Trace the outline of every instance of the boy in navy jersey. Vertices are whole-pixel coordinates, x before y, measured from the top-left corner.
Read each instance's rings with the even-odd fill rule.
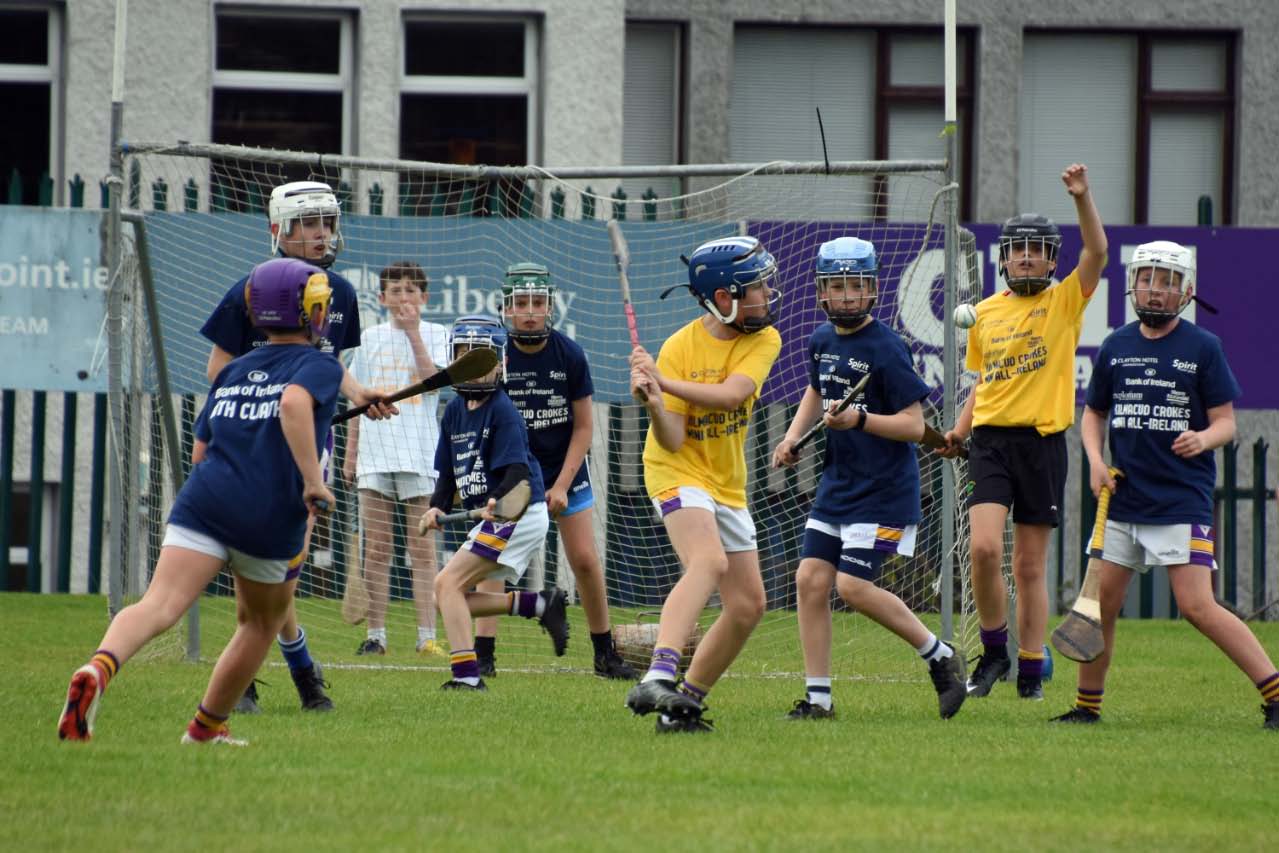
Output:
[[[230,363],[218,373],[196,425],[195,468],[175,499],[158,563],[145,596],[115,616],[91,661],[73,674],[58,729],[60,739],[90,740],[99,700],[121,665],[150,640],[175,624],[226,564],[234,574],[238,600],[243,604],[236,631],[216,664],[206,693],[181,742],[244,745],[231,737],[225,721],[264,660],[284,620],[301,562],[309,516],[331,509],[335,499],[323,482],[319,449],[334,412],[343,369],[335,359],[315,348],[327,331],[331,292],[325,272],[296,259],[276,259],[258,265],[247,279],[246,303],[255,326],[266,335],[269,343]]]
[[[269,206],[271,251],[286,257],[297,258],[328,270],[343,245],[339,227],[340,207],[329,185],[309,180],[283,184],[272,191]],[[234,283],[200,330],[212,343],[206,371],[211,382],[230,360],[266,343],[266,336],[250,322],[245,303],[245,280]],[[327,711],[333,708],[317,665],[311,659],[304,632],[298,623],[292,603],[278,641],[305,710]],[[354,288],[344,277],[328,271],[329,283],[333,294],[329,328],[316,343],[318,348],[335,356],[360,344],[359,310]],[[375,419],[388,416],[398,410],[375,402],[381,397],[358,383],[348,371],[342,375],[341,393],[354,405],[374,403],[369,416]],[[252,683],[236,711],[258,712],[256,685]],[[325,469],[333,438],[327,434],[321,446],[326,448]],[[237,610],[244,603],[237,600]]]
[[[1211,574],[1214,570],[1213,491],[1217,475],[1212,451],[1235,438],[1233,400],[1241,393],[1217,337],[1178,316],[1195,294],[1195,261],[1192,251],[1173,242],[1158,241],[1138,246],[1127,266],[1128,290],[1138,321],[1119,328],[1104,340],[1095,361],[1081,427],[1083,445],[1089,461],[1091,488],[1097,494],[1103,485],[1114,490],[1104,534],[1100,601],[1105,650],[1095,661],[1080,665],[1076,705],[1054,722],[1099,723],[1105,678],[1113,654],[1116,620],[1133,574],[1164,565],[1180,613],[1224,652],[1260,690],[1265,729],[1279,730],[1279,673],[1250,629],[1214,599]],[[1117,482],[1109,475],[1102,451],[1108,422],[1113,465],[1125,475]]]
[[[915,444],[923,434],[922,402],[929,390],[913,371],[909,350],[898,335],[869,315],[877,297],[877,258],[871,242],[845,236],[821,244],[816,261],[817,301],[830,320],[816,329],[809,342],[809,385],[786,435],[774,451],[773,467],[792,466],[799,461],[793,445],[820,415],[828,428],[822,474],[810,515],[796,578],[800,635],[806,670],[806,698],[795,701],[789,719],[823,719],[835,716],[831,693],[831,617],[828,598],[833,584],[848,604],[913,646],[927,664],[938,696],[941,718],[952,718],[967,697],[963,656],[933,635],[895,594],[876,585],[883,561],[893,554],[912,557],[920,514],[920,478]],[[838,414],[829,413],[868,372],[869,383],[849,408]]]
[[[637,673],[619,656],[612,641],[603,567],[596,549],[592,523],[593,495],[586,458],[592,436],[592,380],[584,352],[576,343],[553,328],[555,291],[546,266],[525,262],[507,267],[503,289],[503,320],[512,345],[507,351],[505,391],[523,416],[528,430],[530,447],[542,470],[549,514],[555,519],[588,623],[594,652],[594,672],[602,678],[635,679]],[[495,674],[494,652],[496,620],[485,619],[477,627],[476,648],[484,674]]]
[[[556,656],[565,654],[569,633],[565,594],[561,589],[505,593],[471,589],[486,580],[519,582],[537,548],[544,547],[549,521],[540,466],[530,451],[525,422],[501,387],[507,334],[498,319],[485,316],[468,316],[457,319],[451,333],[451,361],[477,346],[498,351],[498,365],[483,379],[455,385],[457,396],[445,407],[435,459],[438,480],[429,507],[420,522],[419,533],[440,528],[440,517],[449,511],[456,493],[467,510],[482,510],[481,520],[435,579],[436,600],[449,640],[452,678],[441,686],[448,690],[485,690],[473,641],[471,618],[506,614],[538,619],[550,636]],[[503,521],[491,514],[498,500],[525,479],[532,491],[528,507],[517,521]]]

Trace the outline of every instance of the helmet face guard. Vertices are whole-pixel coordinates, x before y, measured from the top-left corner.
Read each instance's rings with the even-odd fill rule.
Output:
[[[1134,311],[1142,324],[1153,329],[1163,328],[1176,319],[1189,303],[1194,294],[1196,266],[1194,256],[1190,249],[1168,241],[1158,241],[1137,246],[1127,266],[1127,291]]]
[[[877,256],[873,244],[867,241],[850,237],[840,237],[822,244],[819,250],[815,266],[818,303],[832,324],[842,328],[858,327],[870,314],[878,297]],[[844,293],[840,299],[833,302],[829,290],[836,281],[840,283]],[[859,292],[850,296],[851,281],[860,282]],[[859,308],[850,308],[847,303],[856,300],[860,302]]]
[[[780,305],[781,293],[776,283],[778,268],[775,259],[755,237],[731,237],[708,242],[700,246],[687,261],[689,268],[689,289],[702,307],[719,321],[745,334],[752,334],[772,325],[777,321],[776,309]],[[745,316],[743,303],[749,291],[760,286],[765,290],[764,316]],[[732,300],[728,313],[721,312],[716,304],[715,295],[720,290],[726,291]]]
[[[555,287],[551,284],[548,270],[540,264],[520,263],[507,268],[503,285],[503,323],[510,339],[523,344],[536,345],[548,339],[554,322],[554,301]],[[538,329],[523,329],[518,321],[523,317],[540,317],[544,320]],[[532,308],[535,300],[540,297],[543,301],[545,312],[534,312]]]
[[[251,322],[258,328],[288,331],[305,330],[315,344],[327,335],[330,326],[332,293],[327,274],[319,268],[300,260],[289,258],[277,258],[258,264],[251,273],[245,284],[245,298]]]
[[[498,357],[498,365],[491,377],[484,377],[464,383],[458,383],[453,386],[456,393],[465,400],[476,400],[483,399],[497,390],[505,378],[505,356],[507,337],[507,331],[496,318],[485,315],[472,315],[459,318],[453,325],[450,336],[450,361],[454,361],[462,354],[473,349],[484,348],[494,349]]]
[[[1052,274],[1055,269],[1061,244],[1060,230],[1050,219],[1036,214],[1024,214],[1007,220],[1003,225],[999,238],[999,256],[1000,272],[1011,291],[1018,295],[1034,295],[1040,293],[1052,283]],[[1017,274],[1008,268],[1014,261],[1014,256],[1046,261],[1048,266],[1046,274],[1031,273]]]
[[[305,219],[318,218],[329,219],[331,234],[326,244],[323,256],[317,260],[302,259],[328,269],[345,245],[340,232],[340,206],[331,188],[326,184],[314,181],[299,181],[285,184],[275,188],[272,192],[268,207],[270,222],[274,226],[271,241],[271,254],[281,253],[281,241],[292,234],[295,226]]]

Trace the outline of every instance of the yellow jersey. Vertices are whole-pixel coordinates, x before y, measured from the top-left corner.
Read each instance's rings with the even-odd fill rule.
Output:
[[[1075,405],[1074,358],[1089,297],[1084,296],[1076,269],[1060,282],[1033,296],[1019,296],[1005,290],[981,301],[977,307],[977,321],[968,331],[966,368],[980,373],[973,413],[973,426],[1033,427],[1043,436],[1067,429],[1074,423]]]
[[[753,334],[742,334],[728,341],[711,336],[699,318],[681,328],[664,342],[656,362],[663,376],[699,383],[719,384],[735,373],[749,377],[755,384],[755,391],[736,409],[729,411],[706,409],[664,392],[663,399],[666,411],[685,415],[685,439],[679,450],[673,453],[660,446],[650,425],[643,455],[646,489],[651,498],[678,486],[692,486],[703,489],[717,502],[730,507],[745,507],[747,474],[744,447],[751,414],[760,390],[781,349],[781,336],[772,326]]]

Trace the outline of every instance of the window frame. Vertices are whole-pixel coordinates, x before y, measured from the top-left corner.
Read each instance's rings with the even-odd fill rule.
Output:
[[[874,110],[874,157],[881,160],[888,160],[890,129],[889,122],[893,105],[937,106],[945,109],[945,86],[896,85],[892,83],[892,43],[894,35],[938,35],[944,38],[944,29],[931,26],[884,26],[871,28],[876,34],[876,96]],[[971,221],[974,176],[973,171],[973,131],[975,120],[976,45],[979,33],[977,27],[961,26],[957,28],[957,41],[963,42],[957,50],[957,66],[966,66],[966,74],[957,67],[956,94],[956,120],[959,127],[961,155],[957,171],[966,179],[960,182],[959,221]],[[877,202],[876,219],[885,219],[887,215],[887,177],[876,178]]]
[[[3,6],[5,12],[42,11],[47,14],[47,54],[45,65],[0,63],[0,82],[23,84],[47,84],[49,88],[49,131],[48,174],[53,184],[53,204],[62,204],[64,197],[65,157],[65,124],[63,115],[65,99],[65,54],[63,48],[64,8],[60,3],[46,2],[19,2]],[[9,175],[3,175],[3,180],[7,182]]]
[[[341,155],[355,154],[356,138],[354,98],[356,68],[355,55],[355,13],[348,9],[323,7],[316,8],[245,6],[229,3],[217,3],[213,9],[213,20],[210,29],[210,45],[213,64],[207,121],[211,133],[215,123],[214,108],[215,94],[218,89],[245,91],[265,91],[288,90],[302,92],[339,93],[342,97],[341,118]],[[222,16],[239,18],[333,20],[339,23],[339,64],[337,74],[221,69],[217,67],[218,45],[218,21]]]
[[[541,157],[541,90],[543,72],[541,58],[542,19],[539,15],[524,13],[503,14],[500,10],[482,14],[453,14],[406,8],[401,13],[399,29],[400,51],[397,73],[397,115],[404,95],[469,95],[482,97],[487,95],[526,96],[526,102],[526,165],[539,164]],[[497,20],[507,23],[520,22],[524,28],[524,72],[522,77],[447,75],[411,75],[407,73],[408,55],[407,23],[437,22],[444,24],[471,23],[489,23]]]
[[[1220,211],[1214,211],[1214,226],[1234,224],[1236,146],[1238,110],[1239,47],[1240,31],[1228,29],[1163,30],[1140,31],[1126,28],[1086,28],[1024,27],[1023,35],[1063,36],[1098,35],[1124,36],[1135,40],[1137,59],[1134,75],[1136,97],[1133,148],[1134,179],[1131,209],[1133,225],[1149,225],[1151,146],[1151,122],[1156,112],[1221,112],[1223,123],[1222,148],[1222,184],[1220,188]],[[1156,42],[1199,42],[1219,40],[1225,48],[1224,90],[1216,92],[1201,90],[1159,90],[1153,88],[1152,53]]]

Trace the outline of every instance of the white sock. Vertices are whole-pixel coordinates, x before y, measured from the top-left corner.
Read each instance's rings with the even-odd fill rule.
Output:
[[[457,681],[467,684],[471,686],[478,686],[481,679],[478,677],[464,677],[455,679]]]
[[[380,628],[369,628],[367,631],[367,636],[369,640],[376,640],[384,646],[386,645],[386,627]]]
[[[547,597],[539,593],[536,598],[535,607],[535,617],[539,617],[543,615],[545,611],[547,603]]]
[[[953,656],[954,652],[950,646],[940,640],[934,635],[930,633],[928,638],[919,646],[915,649],[926,662],[929,662],[945,659]]]
[[[832,677],[806,677],[806,689],[807,701],[829,711],[832,707],[831,688]]]
[[[435,628],[431,628],[420,626],[418,628],[418,643],[419,645],[427,641],[434,641],[436,638],[436,632]]]

